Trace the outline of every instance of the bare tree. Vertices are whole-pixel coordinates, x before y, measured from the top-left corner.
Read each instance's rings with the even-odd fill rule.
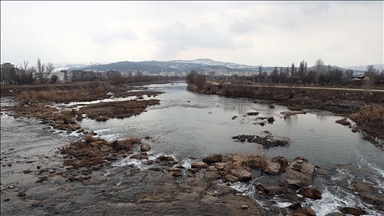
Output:
[[[323,60],[319,58],[319,60],[318,58],[315,62],[315,71],[316,71],[318,75],[324,74],[326,69],[326,67]]]
[[[365,80],[365,84],[366,88],[369,88],[374,85],[375,80],[376,70],[374,66],[373,65],[369,65],[366,67],[367,71],[365,73],[366,77]]]
[[[42,84],[44,83],[44,75],[46,67],[45,64],[42,63],[40,59],[41,58],[38,58],[36,66],[36,77],[39,83]]]
[[[45,81],[47,81],[51,75],[55,68],[53,64],[54,63],[49,62],[51,63],[47,63],[46,67],[46,71],[44,75],[45,77]]]
[[[261,78],[262,68],[263,66],[261,65],[263,64],[259,65],[259,75],[258,76],[259,82],[261,82]]]

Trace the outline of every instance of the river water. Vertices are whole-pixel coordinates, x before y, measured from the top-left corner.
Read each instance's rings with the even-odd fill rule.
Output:
[[[263,135],[268,130],[272,135],[280,137],[289,137],[291,141],[288,146],[262,149],[262,153],[267,157],[281,156],[285,157],[290,161],[298,156],[306,157],[312,164],[328,167],[332,176],[328,178],[319,178],[315,180],[312,186],[319,189],[323,195],[323,199],[303,203],[315,210],[318,216],[336,211],[342,206],[359,207],[365,209],[371,215],[381,215],[381,213],[360,200],[359,196],[353,192],[350,182],[356,178],[374,183],[378,190],[384,191],[384,154],[372,144],[362,139],[361,133],[354,133],[346,126],[334,122],[342,117],[324,111],[310,110],[305,114],[295,115],[284,119],[280,112],[288,110],[286,106],[277,105],[272,110],[267,103],[253,103],[251,99],[241,98],[227,98],[219,96],[198,94],[187,91],[187,84],[179,82],[170,84],[154,84],[146,86],[151,91],[160,91],[165,92],[155,98],[161,100],[160,105],[151,106],[142,114],[124,119],[110,119],[105,122],[99,122],[85,118],[79,123],[85,130],[94,130],[99,136],[108,140],[126,138],[130,136],[141,137],[150,136],[151,140],[144,140],[153,147],[149,153],[171,155],[180,161],[191,163],[190,156],[201,158],[206,155],[217,153],[243,153],[258,154],[261,150],[257,143],[237,142],[231,137],[243,134],[250,135]],[[239,183],[232,185],[241,194],[253,197],[254,189],[252,183]],[[273,116],[275,120],[273,124],[258,125],[255,116],[246,116],[247,111],[259,111],[258,117],[269,117]],[[115,163],[114,166],[125,166],[129,164],[135,164],[144,169],[143,165],[134,160],[126,159]],[[277,206],[284,207],[289,204],[283,200],[276,200]],[[267,177],[259,175],[254,181]],[[347,166],[335,166],[342,163]],[[239,118],[232,119],[233,115]],[[61,134],[57,130],[55,134]]]

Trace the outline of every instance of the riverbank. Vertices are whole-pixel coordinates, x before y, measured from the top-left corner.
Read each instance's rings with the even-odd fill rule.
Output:
[[[278,104],[290,107],[298,107],[301,109],[311,109],[326,110],[336,114],[351,118],[358,125],[350,128],[355,131],[360,130],[364,135],[365,139],[372,143],[384,152],[384,92],[356,91],[346,91],[334,89],[316,89],[288,87],[286,88],[269,86],[233,85],[212,84],[207,81],[202,88],[198,88],[194,83],[188,83],[188,90],[196,93],[212,95],[217,95],[236,98],[240,97],[254,99],[254,103],[265,103],[265,101],[273,106],[273,104]],[[373,120],[359,117],[369,115],[369,112],[375,110],[373,114],[377,117]]]

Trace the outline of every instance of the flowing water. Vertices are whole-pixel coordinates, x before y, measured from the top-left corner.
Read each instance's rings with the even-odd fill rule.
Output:
[[[315,180],[312,186],[321,190],[323,196],[322,200],[307,201],[303,203],[315,210],[318,215],[325,215],[345,206],[358,207],[365,209],[371,215],[379,215],[383,213],[376,210],[369,205],[360,200],[359,196],[353,192],[349,182],[356,179],[373,182],[379,191],[384,191],[384,154],[372,144],[362,139],[361,133],[354,133],[347,127],[334,122],[342,117],[324,111],[310,110],[305,114],[301,114],[285,118],[279,113],[288,110],[286,106],[277,105],[272,110],[267,103],[253,103],[251,99],[241,98],[227,98],[214,95],[205,95],[188,92],[186,83],[174,83],[170,84],[155,84],[146,86],[148,90],[165,92],[156,97],[161,100],[160,105],[151,106],[142,114],[124,119],[110,119],[104,123],[84,118],[80,123],[84,129],[93,130],[101,137],[110,140],[118,138],[122,139],[130,136],[141,137],[151,136],[151,138],[144,141],[152,146],[150,153],[157,155],[162,154],[171,155],[188,167],[193,160],[187,158],[191,156],[198,158],[215,153],[246,153],[255,154],[260,153],[260,147],[257,143],[237,142],[231,137],[243,134],[248,135],[262,135],[269,131],[273,136],[284,137],[289,137],[291,141],[288,146],[263,149],[262,153],[267,157],[282,156],[290,160],[298,156],[306,157],[312,164],[328,167],[331,174],[331,178],[320,177]],[[241,194],[253,197],[255,190],[251,183],[267,176],[259,176],[250,183],[238,183],[231,185]],[[258,117],[275,117],[273,124],[258,125],[256,117],[245,115],[250,111],[259,111]],[[125,166],[133,164],[145,169],[144,165],[133,159],[124,159],[115,163],[114,166]],[[282,207],[290,204],[282,200],[276,200],[276,205]],[[86,103],[71,103],[71,107],[82,106]],[[334,166],[337,164],[344,164],[347,166]],[[62,104],[57,107],[69,106]],[[239,118],[232,119],[233,115]]]

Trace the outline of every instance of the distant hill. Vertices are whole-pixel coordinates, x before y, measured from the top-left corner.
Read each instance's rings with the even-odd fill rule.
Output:
[[[156,74],[160,73],[164,69],[168,72],[187,72],[193,70],[201,72],[208,70],[225,70],[231,72],[259,72],[259,66],[253,66],[228,62],[223,62],[217,61],[210,59],[196,59],[194,60],[183,60],[161,61],[142,61],[138,62],[128,61],[124,61],[112,63],[80,63],[60,64],[62,68],[68,67],[64,69],[73,70],[77,69],[84,70],[106,71],[109,70],[117,70],[125,73],[129,71],[133,72],[137,72],[139,70],[148,70],[152,74]],[[263,71],[269,72],[273,71],[274,67],[268,66],[263,66]],[[361,73],[366,69],[362,70],[354,69],[356,73]],[[344,70],[347,68],[342,68],[337,66],[333,66],[340,69]]]
[[[349,66],[343,68],[354,70],[365,71],[366,71],[366,69],[368,65],[362,65],[358,66]],[[371,64],[377,69],[379,69],[380,73],[383,69],[384,71],[384,64]]]

